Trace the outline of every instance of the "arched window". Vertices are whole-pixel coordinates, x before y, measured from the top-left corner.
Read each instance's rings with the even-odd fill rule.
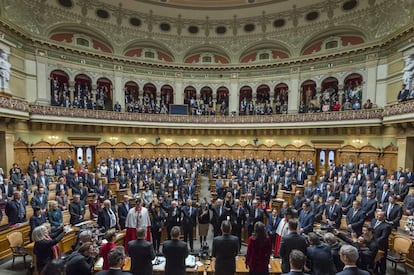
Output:
[[[353,110],[361,109],[363,93],[363,78],[360,74],[356,73],[351,74],[345,78],[344,84],[344,88],[343,109],[346,110],[355,109]]]
[[[128,104],[133,103],[138,101],[139,95],[139,87],[137,83],[133,81],[130,81],[125,84],[124,89],[125,100],[125,104]]]
[[[320,111],[320,102],[316,97],[316,83],[312,80],[308,80],[304,82],[303,82],[300,89],[300,101],[299,112],[313,112]]]
[[[251,105],[253,104],[252,99],[252,88],[248,86],[244,86],[240,89],[240,93],[239,100],[240,101],[239,108],[239,114],[242,115],[250,114],[249,106],[252,107]],[[254,111],[254,106],[253,109]]]
[[[173,88],[169,85],[163,85],[161,88],[161,92],[160,107],[163,112],[166,111],[167,114],[169,111],[169,105],[174,103]],[[165,108],[164,110],[162,109]]]
[[[225,87],[219,87],[217,90],[217,105],[221,106],[220,107],[220,113],[223,115],[228,115],[229,109],[228,111],[229,103],[229,90]]]
[[[274,92],[274,102],[275,104],[274,113],[281,114],[282,112],[282,110],[287,110],[288,102],[288,92],[289,88],[287,84],[283,83],[280,83],[275,87]]]
[[[95,109],[96,105],[96,91],[92,91],[91,88],[92,81],[91,81],[90,77],[84,74],[80,74],[75,77],[75,86],[74,97],[72,106],[75,108],[82,108]]]
[[[143,108],[145,113],[154,113],[158,111],[158,107],[156,100],[157,100],[156,95],[156,89],[155,85],[151,83],[148,83],[144,85],[143,90]]]
[[[265,103],[269,101],[270,97],[270,87],[264,84],[258,87],[256,91],[256,102],[259,103]]]
[[[100,110],[112,110],[113,108],[112,95],[113,86],[111,81],[107,78],[100,78],[97,80],[96,101],[97,109]]]
[[[192,86],[187,86],[184,90],[184,104],[190,105],[191,103],[191,99],[196,100],[196,89]]]
[[[322,111],[327,112],[325,111],[330,111],[334,110],[333,106],[335,105],[333,104],[339,103],[338,86],[338,80],[333,77],[329,77],[322,81],[321,88],[321,100],[320,98]]]
[[[55,70],[51,72],[50,77],[51,99],[51,105],[54,106],[63,106],[70,107],[64,102],[66,101],[70,102],[70,98],[68,86],[68,82],[69,78],[67,74],[63,71],[59,70]]]

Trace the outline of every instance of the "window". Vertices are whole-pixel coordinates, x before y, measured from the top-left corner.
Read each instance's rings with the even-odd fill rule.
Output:
[[[151,59],[155,59],[155,53],[150,51],[145,51],[144,56],[146,58]]]
[[[270,58],[270,54],[268,53],[262,53],[260,54],[259,55],[259,60],[269,60]]]
[[[211,63],[212,61],[212,60],[211,56],[203,56],[202,59],[202,63]]]
[[[77,38],[76,39],[76,44],[84,47],[89,47],[90,45],[90,44],[88,40],[84,38],[79,37]]]
[[[338,46],[338,41],[330,41],[325,44],[325,49],[330,49],[337,48]]]

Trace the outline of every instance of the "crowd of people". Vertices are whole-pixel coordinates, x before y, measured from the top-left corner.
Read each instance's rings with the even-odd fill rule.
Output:
[[[71,107],[76,108],[96,110],[111,110],[112,106],[112,102],[110,96],[111,92],[106,85],[99,85],[94,91],[90,86],[85,83],[75,83],[74,96],[73,100],[70,99],[70,93],[67,82],[59,81],[56,77],[55,79],[51,79],[51,105],[54,106]]]
[[[414,210],[414,191],[408,191],[413,184],[414,176],[410,170],[400,168],[393,173],[373,161],[356,163],[352,160],[338,165],[333,165],[313,182],[308,178],[316,173],[312,160],[252,158],[168,157],[159,155],[158,157],[146,158],[132,156],[128,158],[102,157],[91,171],[82,163],[77,170],[72,158],[45,159],[41,165],[35,156],[29,163],[25,174],[16,163],[10,170],[8,176],[0,169],[1,200],[10,225],[27,221],[26,207],[33,207],[33,216],[29,218],[32,239],[35,243],[35,254],[39,252],[37,266],[44,266],[53,259],[59,258],[59,251],[56,245],[65,233],[62,212],[68,209],[72,226],[90,218],[97,220],[97,233],[106,235],[106,249],[101,248],[101,254],[110,253],[114,247],[114,235],[109,234],[112,230],[126,229],[124,250],[131,256],[134,267],[133,253],[129,251],[131,242],[139,241],[152,249],[154,254],[160,254],[169,255],[179,255],[169,251],[168,244],[182,246],[182,255],[194,252],[193,233],[196,227],[200,240],[200,250],[205,246],[209,228],[213,230],[214,238],[212,252],[216,259],[216,272],[221,267],[229,268],[222,259],[240,253],[244,230],[248,235],[247,243],[246,264],[254,274],[260,274],[267,265],[271,255],[281,258],[283,272],[289,272],[291,250],[299,250],[308,258],[306,268],[314,274],[333,274],[343,268],[338,256],[339,238],[357,248],[359,254],[358,267],[385,275],[388,237],[392,229],[398,228],[402,214],[412,215]],[[216,200],[198,197],[197,188],[201,174],[210,175],[214,183],[210,188],[217,196]],[[277,198],[279,189],[291,192],[296,186],[303,186],[303,192],[296,191],[291,206],[286,200],[280,210],[272,209],[272,199]],[[91,242],[91,234],[87,234],[87,238],[79,242],[74,249],[79,257],[98,253]],[[120,189],[129,189],[136,205],[131,204],[131,196],[125,195],[119,203],[104,182],[118,182]],[[314,232],[314,223],[321,223],[323,227],[335,234]],[[49,201],[49,187],[56,178],[56,197]],[[168,240],[161,245],[161,233],[165,227]],[[378,263],[374,262],[377,250],[385,252]],[[339,232],[345,214],[347,231]],[[85,204],[89,204],[90,217],[85,217]],[[183,233],[184,245],[175,243]],[[220,249],[221,241],[232,249]],[[105,255],[104,266],[109,267],[108,259]],[[88,202],[88,193],[94,193],[93,198]],[[70,189],[72,199],[67,198]],[[231,250],[227,256],[221,254]],[[42,245],[51,248],[45,250]]]

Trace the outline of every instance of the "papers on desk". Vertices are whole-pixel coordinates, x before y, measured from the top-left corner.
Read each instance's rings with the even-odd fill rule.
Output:
[[[96,262],[94,268],[96,269],[100,268],[101,270],[103,266],[103,257],[99,257],[99,258]]]
[[[85,221],[74,225],[75,227],[79,227],[90,224],[92,222],[90,221]]]
[[[196,260],[195,256],[191,255],[188,255],[185,261],[186,268],[187,267],[194,267],[196,264]]]
[[[155,271],[164,271],[165,269],[165,264],[166,260],[165,257],[161,256],[160,257],[156,257],[152,262],[154,272]]]

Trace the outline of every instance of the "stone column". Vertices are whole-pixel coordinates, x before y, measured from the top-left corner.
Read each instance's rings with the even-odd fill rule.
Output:
[[[367,78],[365,82],[362,87],[363,87],[361,103],[361,107],[365,103],[367,99],[370,99],[372,103],[378,104],[377,103],[376,95],[377,93],[376,89],[377,81],[377,62],[376,62],[367,68]]]
[[[51,99],[50,86],[48,90],[48,85],[49,77],[46,73],[47,66],[46,65],[46,60],[43,59],[45,58],[37,58],[36,63],[37,88],[37,92],[36,103],[50,105]]]
[[[122,83],[122,73],[118,72],[115,72],[115,76],[113,90],[113,102],[112,107],[117,103],[115,102],[119,102],[121,106],[121,110],[124,111],[125,111],[125,95]]]
[[[69,94],[70,102],[73,102],[74,98],[75,88],[75,84],[76,84],[74,80],[69,80],[68,82],[68,86]]]
[[[176,79],[175,82],[175,88],[173,94],[173,102],[170,103],[174,104],[184,104],[184,90],[183,85],[182,76],[183,75],[179,74]]]
[[[5,131],[1,131],[0,134],[0,144],[2,144],[2,146],[0,146],[0,168],[1,166],[6,174],[12,166],[14,162],[14,133]]]
[[[298,111],[298,107],[300,103],[300,98],[299,75],[296,73],[291,75],[291,79],[289,88],[288,93],[288,113],[297,113]]]
[[[414,151],[410,149],[413,148],[414,144],[414,138],[408,137],[402,137],[397,139],[398,154],[397,167],[391,167],[389,168],[396,169],[401,166],[404,170],[407,167],[413,167],[414,159]]]
[[[238,89],[239,87],[238,75],[237,73],[233,73],[231,77],[230,83],[229,100],[229,112],[231,115],[234,111],[236,115],[239,111],[239,106],[240,94]]]

